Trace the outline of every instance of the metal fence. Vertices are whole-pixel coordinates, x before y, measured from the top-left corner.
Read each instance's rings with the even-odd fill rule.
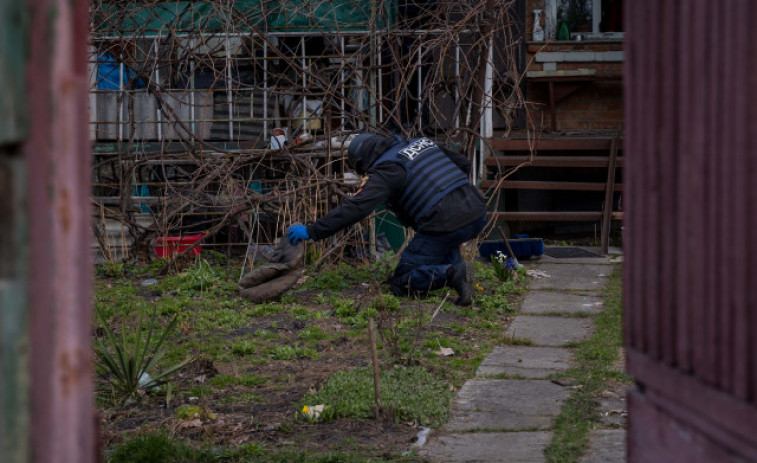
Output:
[[[411,2],[344,2],[344,11],[329,10],[336,19],[327,23],[312,14],[319,8],[336,8],[333,2],[315,2],[308,7],[289,7],[287,2],[272,2],[279,8],[266,12],[253,2],[144,2],[94,3],[91,15],[94,32],[90,48],[90,136],[95,144],[94,191],[96,233],[103,256],[122,254],[106,248],[128,248],[131,257],[148,252],[155,237],[208,231],[217,244],[272,242],[286,223],[310,221],[328,211],[355,188],[343,175],[345,147],[351,135],[365,130],[408,137],[427,135],[472,157],[475,180],[480,174],[488,140],[495,129],[509,131],[524,106],[521,90],[523,2],[440,2],[433,9]],[[331,246],[344,243],[341,234]]]

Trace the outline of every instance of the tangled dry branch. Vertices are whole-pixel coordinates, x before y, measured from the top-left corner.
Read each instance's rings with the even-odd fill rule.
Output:
[[[272,243],[291,222],[308,222],[325,213],[357,187],[351,177],[345,176],[344,149],[351,135],[363,131],[412,137],[429,136],[468,155],[477,164],[487,145],[487,132],[480,127],[488,106],[493,108],[493,127],[507,133],[516,123],[525,128],[521,77],[522,27],[512,0],[395,2],[230,0],[169,2],[154,0],[93,1],[91,11],[93,37],[90,51],[92,130],[95,157],[94,176],[95,235],[104,251],[113,246],[113,224],[118,224],[116,236],[127,232],[131,258],[147,257],[156,237],[206,232],[205,243],[227,244]],[[341,234],[317,252],[337,259],[347,245],[362,247],[367,235],[354,228]]]

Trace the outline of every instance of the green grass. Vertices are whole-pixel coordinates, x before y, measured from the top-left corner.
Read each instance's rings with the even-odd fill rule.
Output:
[[[350,452],[334,452],[324,453],[273,449],[261,444],[246,444],[232,449],[203,447],[199,448],[194,447],[180,439],[163,432],[154,433],[144,432],[126,440],[115,448],[105,460],[110,463],[202,463],[213,462],[240,463],[363,463],[368,462],[377,463],[405,461],[419,461],[412,457],[386,460],[380,456],[367,457],[364,453],[357,454]]]
[[[319,356],[314,349],[298,346],[281,345],[283,346],[276,346],[271,349],[268,354],[270,357],[276,360],[282,360],[289,361],[299,359],[315,359]]]
[[[381,394],[383,407],[388,410],[392,410],[396,421],[415,421],[422,425],[437,427],[446,421],[453,392],[446,381],[440,380],[421,367],[397,367],[381,372]],[[324,404],[328,407],[332,407],[336,417],[342,417],[368,419],[374,417],[375,399],[372,368],[358,368],[339,372],[333,375],[317,393],[307,395],[303,400],[303,405],[311,405]]]
[[[612,369],[622,343],[622,289],[620,268],[617,268],[611,276],[609,283],[605,290],[605,310],[594,317],[595,330],[591,338],[577,344],[574,366],[566,372],[566,376],[576,386],[563,407],[555,422],[552,441],[545,450],[546,461],[556,463],[570,463],[577,462],[586,449],[589,441],[589,432],[597,421],[597,398],[610,381],[628,381],[628,377]]]
[[[325,269],[277,301],[257,305],[237,296],[236,281],[239,276],[239,265],[219,265],[211,255],[206,262],[194,260],[169,267],[167,275],[155,265],[147,267],[125,267],[122,277],[118,268],[106,277],[102,269],[97,280],[95,297],[109,326],[132,339],[138,309],[155,307],[161,324],[176,314],[179,322],[177,332],[166,341],[166,353],[156,366],[165,367],[190,355],[203,361],[197,362],[198,370],[174,379],[170,395],[177,406],[187,397],[197,396],[210,411],[217,404],[243,406],[270,401],[270,392],[289,392],[302,375],[285,372],[291,367],[281,362],[298,362],[297,368],[321,368],[324,361],[345,369],[365,364],[362,359],[369,352],[367,326],[369,318],[377,320],[379,357],[382,364],[383,401],[387,415],[402,423],[415,422],[440,426],[448,415],[453,389],[474,375],[478,365],[502,336],[502,329],[517,295],[523,292],[521,284],[501,284],[487,264],[476,263],[476,280],[486,289],[476,294],[476,306],[456,307],[447,299],[433,325],[427,324],[448,290],[438,290],[427,299],[398,298],[390,294],[383,283],[392,270],[391,262],[352,266],[343,265]],[[221,444],[212,436],[197,436],[186,442],[169,433],[135,437],[130,431],[113,430],[121,444],[110,444],[113,461],[273,461],[325,462],[330,461],[409,461],[355,437],[355,446],[339,443],[324,448],[338,453],[287,452],[286,444],[267,447],[262,454],[208,446]],[[374,419],[372,374],[365,368],[359,373],[349,369],[331,377],[315,396],[294,395],[284,407],[290,417],[305,404],[329,403],[339,416],[351,419]],[[379,324],[382,316],[393,319],[401,366],[395,368],[389,341]],[[163,391],[136,399],[135,413],[172,400]],[[297,440],[312,427],[311,423],[290,419],[282,423]],[[136,460],[121,452],[138,444],[152,449],[144,453],[134,452]],[[172,429],[170,425],[148,420],[143,429]],[[455,356],[443,357],[435,353],[440,346],[454,348]],[[99,391],[97,399],[101,407],[111,406],[104,391]],[[159,283],[142,288],[141,283],[145,278],[156,278]],[[207,372],[207,381],[199,385],[192,379]],[[220,373],[210,374],[213,367]]]

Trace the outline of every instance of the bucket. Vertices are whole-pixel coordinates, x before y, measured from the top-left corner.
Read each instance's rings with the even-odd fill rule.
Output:
[[[156,256],[160,258],[169,258],[176,254],[181,253],[205,236],[205,234],[198,234],[194,235],[190,235],[174,237],[158,237],[154,248]],[[201,255],[201,245],[197,245],[189,252],[193,255]]]

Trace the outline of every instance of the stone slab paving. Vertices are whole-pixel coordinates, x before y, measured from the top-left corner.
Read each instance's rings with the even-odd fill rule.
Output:
[[[621,383],[612,383],[598,395],[598,416],[602,427],[613,428],[618,428],[625,427],[627,423],[627,404],[626,400],[627,390],[627,386]]]
[[[561,372],[568,369],[573,358],[571,350],[560,348],[517,346],[498,346],[489,354],[479,366],[476,375],[480,377],[501,375],[518,376],[535,379],[544,378],[552,374]]]
[[[539,463],[544,462],[543,450],[551,440],[551,432],[538,431],[536,432],[480,433],[451,434],[439,437],[434,446],[427,447],[419,451],[420,455],[436,462],[454,463],[493,462],[506,462]]]
[[[505,338],[528,339],[540,346],[560,347],[570,343],[577,342],[589,336],[593,328],[593,320],[585,318],[553,317],[531,316],[517,316],[505,332]]]
[[[512,380],[474,379],[465,383],[458,393],[452,405],[452,418],[445,428],[449,431],[496,430],[543,429],[551,427],[553,419],[559,412],[563,402],[571,394],[568,389],[548,381],[540,380]]]
[[[613,268],[609,265],[566,264],[560,263],[547,263],[538,265],[538,271],[546,273],[550,277],[540,277],[532,279],[529,290],[549,289],[556,290],[581,291],[599,291],[604,287]]]
[[[580,463],[622,463],[626,461],[626,431],[622,429],[617,430],[597,430],[591,432],[590,439],[589,450],[580,458]]]
[[[526,295],[521,305],[520,314],[546,314],[555,313],[574,314],[583,313],[592,315],[601,312],[604,308],[602,300],[600,297],[571,293],[548,291],[529,291]]]

